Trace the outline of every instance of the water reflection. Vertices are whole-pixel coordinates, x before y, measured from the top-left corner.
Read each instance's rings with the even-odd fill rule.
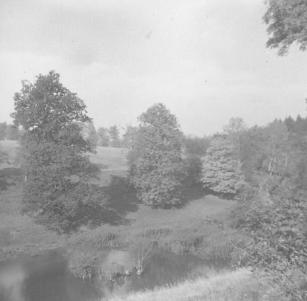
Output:
[[[43,255],[32,257],[26,257],[0,264],[0,301],[85,301],[98,300],[111,294],[124,294],[130,291],[135,291],[147,289],[151,289],[157,286],[175,283],[184,279],[190,271],[202,263],[197,257],[190,256],[176,255],[172,253],[163,251],[158,251],[151,256],[145,263],[144,273],[139,277],[134,273],[129,276],[118,279],[118,281],[101,281],[91,282],[82,280],[73,276],[68,270],[65,258],[58,252],[49,252]]]
[[[23,285],[25,277],[25,273],[24,271],[20,266],[16,265],[11,265],[13,266],[4,266],[0,271],[0,300],[17,301],[24,301]]]
[[[68,270],[65,259],[59,252],[49,252],[46,254],[33,257],[25,257],[16,261],[11,261],[4,264],[0,265],[0,301],[73,301],[98,300],[98,291],[90,282],[84,281],[74,277]]]

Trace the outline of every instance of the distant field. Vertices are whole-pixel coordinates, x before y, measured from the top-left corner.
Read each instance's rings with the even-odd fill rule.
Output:
[[[96,184],[101,186],[105,186],[109,184],[111,176],[125,176],[127,173],[128,167],[127,163],[127,159],[128,149],[124,148],[102,147],[97,147],[96,153],[90,155],[90,161],[96,164],[100,167],[99,179],[90,181],[91,183]]]
[[[112,170],[126,170],[127,168],[127,160],[126,158],[128,153],[128,149],[124,148],[104,147],[100,147],[100,146],[96,148],[96,153],[92,154],[90,154],[90,158],[92,162],[101,166],[105,166],[104,168]]]
[[[125,176],[127,172],[128,168],[127,163],[127,159],[128,149],[124,148],[102,147],[98,146],[95,153],[91,153],[89,154],[91,162],[92,162],[98,165],[100,169],[99,179],[92,180],[92,183],[103,186],[107,185],[110,182],[111,176]],[[8,160],[0,165],[0,169],[12,167],[18,167],[19,163],[18,154],[19,148],[19,144],[17,141],[9,140],[0,141],[0,149],[8,155]]]

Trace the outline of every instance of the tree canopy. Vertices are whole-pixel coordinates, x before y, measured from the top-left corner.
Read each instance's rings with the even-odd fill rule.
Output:
[[[274,48],[278,48],[280,56],[286,54],[289,48],[294,43],[298,43],[300,50],[306,50],[307,44],[307,2],[304,0],[267,0],[268,8],[264,16],[264,22],[268,25],[267,30],[270,36],[267,42],[267,47]]]
[[[244,177],[241,170],[241,166],[240,162],[236,157],[235,151],[235,147],[229,137],[225,135],[217,135],[212,138],[210,145],[204,158],[203,157],[202,174],[202,181],[204,188],[208,189],[216,193],[228,195],[236,195],[244,181]]]
[[[15,94],[15,110],[13,114],[15,125],[24,127],[25,133],[22,139],[23,167],[26,178],[24,189],[24,196],[25,210],[35,214],[38,220],[42,221],[52,228],[65,231],[79,223],[78,218],[84,218],[79,213],[81,209],[88,205],[91,200],[90,186],[86,182],[93,174],[95,170],[85,153],[92,150],[91,142],[83,137],[81,124],[90,121],[83,101],[61,84],[57,73],[52,71],[45,75],[39,75],[34,83],[23,82],[21,91]]]
[[[164,105],[159,103],[151,107],[139,117],[140,124],[130,155],[130,164],[132,181],[137,191],[138,196],[144,203],[154,207],[168,207],[176,205],[180,203],[182,199],[183,159],[182,161],[182,135],[176,118]]]

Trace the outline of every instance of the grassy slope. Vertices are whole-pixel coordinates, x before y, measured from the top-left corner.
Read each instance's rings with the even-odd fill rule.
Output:
[[[235,271],[225,271],[221,273],[214,273],[185,281],[172,286],[164,287],[160,287],[150,291],[136,292],[113,295],[107,297],[103,300],[114,301],[160,301],[164,300],[171,301],[282,301],[287,299],[283,297],[278,287],[269,279],[251,272],[246,269],[239,269]]]
[[[240,270],[213,275],[209,277],[201,277],[193,280],[189,280],[170,287],[157,288],[151,291],[132,293],[125,296],[113,296],[108,298],[109,301],[156,301],[160,300],[177,301],[224,301],[226,300],[231,301],[250,300],[248,301],[259,300],[266,300],[257,292],[260,291],[260,286],[252,275],[248,270],[241,269]],[[257,295],[259,298],[255,299]]]
[[[90,182],[101,186],[105,186],[109,184],[111,176],[126,176],[128,168],[127,165],[127,161],[126,156],[127,158],[128,149],[124,148],[102,147],[97,147],[96,153],[90,155],[90,159],[93,163],[97,164],[100,168],[100,173],[97,180],[93,180]]]
[[[43,250],[56,248],[61,246],[63,242],[63,238],[53,232],[46,230],[43,226],[35,224],[30,217],[21,214],[21,210],[22,206],[21,201],[22,187],[20,186],[11,186],[5,191],[0,194],[0,260],[23,253],[36,254]]]
[[[150,227],[167,227],[174,228],[182,226],[183,224],[190,225],[198,221],[204,220],[207,218],[222,218],[223,213],[229,212],[236,202],[221,199],[211,195],[208,195],[192,201],[182,208],[169,210],[161,209],[153,209],[144,205],[140,205],[138,211],[128,214],[128,218],[134,221],[132,226],[139,228]]]

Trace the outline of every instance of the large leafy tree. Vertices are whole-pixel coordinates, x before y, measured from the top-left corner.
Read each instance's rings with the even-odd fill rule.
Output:
[[[294,43],[298,43],[300,50],[306,50],[307,44],[307,2],[304,0],[267,0],[268,8],[264,16],[264,21],[268,26],[267,30],[270,36],[267,42],[267,46],[273,48],[278,48],[280,56],[286,54],[289,48]]]
[[[25,131],[22,141],[23,167],[25,172],[24,199],[26,211],[34,213],[37,218],[56,230],[66,230],[78,224],[80,217],[80,208],[86,206],[90,200],[90,188],[87,182],[94,169],[86,155],[87,152],[92,150],[90,141],[84,138],[80,124],[91,121],[86,112],[86,107],[83,102],[76,94],[71,92],[60,83],[59,74],[52,71],[45,75],[39,75],[34,83],[23,82],[21,92],[14,94],[15,110],[12,115],[17,126],[21,125]]]
[[[241,170],[241,166],[240,161],[236,158],[235,149],[231,139],[226,135],[217,135],[212,138],[211,142],[206,154],[203,159],[202,174],[202,178],[201,180],[205,189],[209,189],[216,193],[220,194],[231,195],[236,195],[239,191],[241,187],[244,182],[244,178],[243,174]]]
[[[151,107],[139,117],[140,125],[130,155],[131,177],[139,198],[146,204],[155,207],[170,207],[179,204],[182,200],[182,182],[184,173],[183,171],[182,148],[182,134],[175,116],[169,112],[169,111],[163,104],[159,103]]]

